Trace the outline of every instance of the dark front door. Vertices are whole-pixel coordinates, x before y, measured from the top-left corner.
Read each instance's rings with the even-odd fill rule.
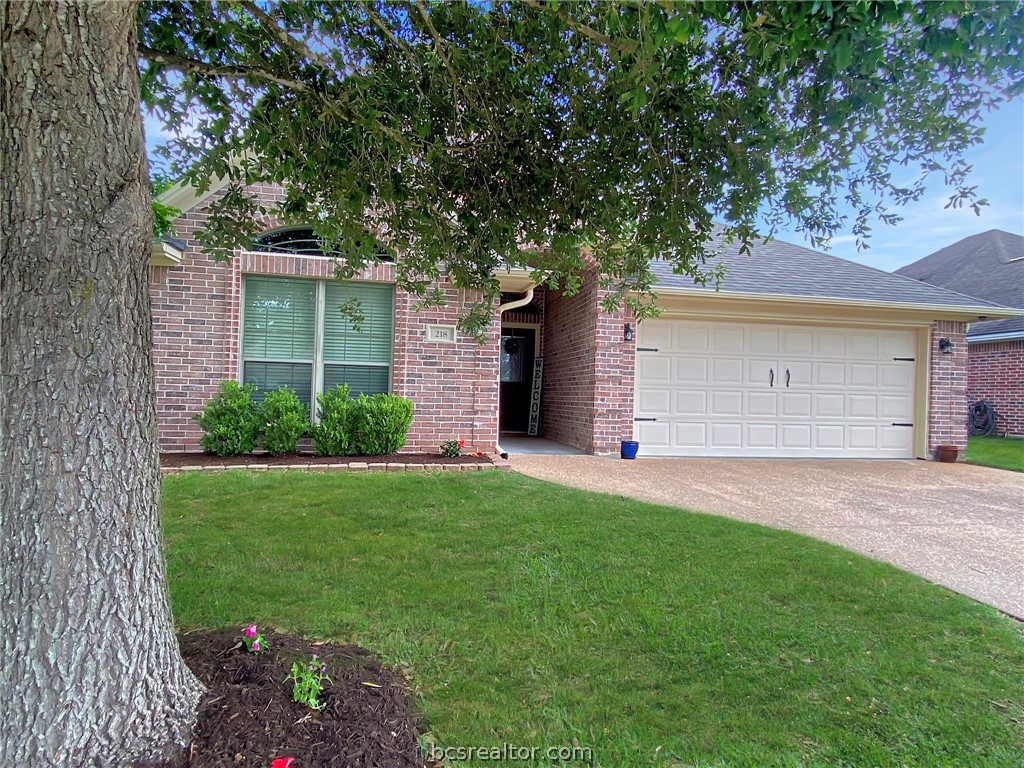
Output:
[[[502,328],[499,354],[500,370],[500,392],[499,431],[504,432],[515,432],[524,433],[528,431],[529,409],[533,370],[536,353],[536,328]]]

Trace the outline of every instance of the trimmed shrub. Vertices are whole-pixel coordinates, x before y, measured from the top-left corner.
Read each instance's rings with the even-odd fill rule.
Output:
[[[348,385],[340,385],[317,396],[319,423],[312,428],[312,437],[315,454],[322,456],[341,456],[353,454],[353,437],[354,429],[353,418],[356,412],[354,407],[355,401],[351,398]]]
[[[353,401],[354,412],[354,453],[361,455],[384,455],[398,452],[405,444],[407,432],[411,425],[414,409],[413,404],[409,399],[387,394],[378,394],[370,396],[362,395]]]
[[[202,412],[193,416],[205,434],[198,441],[205,452],[223,456],[250,454],[256,447],[259,429],[256,404],[253,399],[256,388],[254,384],[241,385],[232,379],[220,382],[219,393],[206,403]]]
[[[310,427],[307,408],[300,400],[294,391],[286,387],[281,387],[274,391],[267,393],[258,408],[261,446],[271,455],[279,455],[297,452],[299,440],[308,433]]]

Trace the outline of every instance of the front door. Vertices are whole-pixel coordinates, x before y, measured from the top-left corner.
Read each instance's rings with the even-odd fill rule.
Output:
[[[499,353],[500,373],[500,391],[499,430],[504,433],[524,433],[528,432],[530,398],[534,363],[536,356],[537,328],[503,327],[501,336]]]

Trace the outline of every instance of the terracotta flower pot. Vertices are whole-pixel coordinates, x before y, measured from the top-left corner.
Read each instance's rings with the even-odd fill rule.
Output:
[[[936,458],[939,462],[950,463],[955,463],[957,460],[959,450],[957,446],[949,445],[939,445],[936,450]]]

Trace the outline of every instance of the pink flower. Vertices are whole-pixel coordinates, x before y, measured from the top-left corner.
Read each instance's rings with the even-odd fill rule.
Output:
[[[290,768],[295,759],[293,756],[288,756],[284,757],[280,757],[273,760],[270,765],[270,768]]]
[[[257,640],[252,643],[252,649],[254,652],[258,652],[261,648],[261,643]]]
[[[247,627],[244,631],[244,635],[247,637],[252,638],[257,636],[257,625],[253,624]]]

